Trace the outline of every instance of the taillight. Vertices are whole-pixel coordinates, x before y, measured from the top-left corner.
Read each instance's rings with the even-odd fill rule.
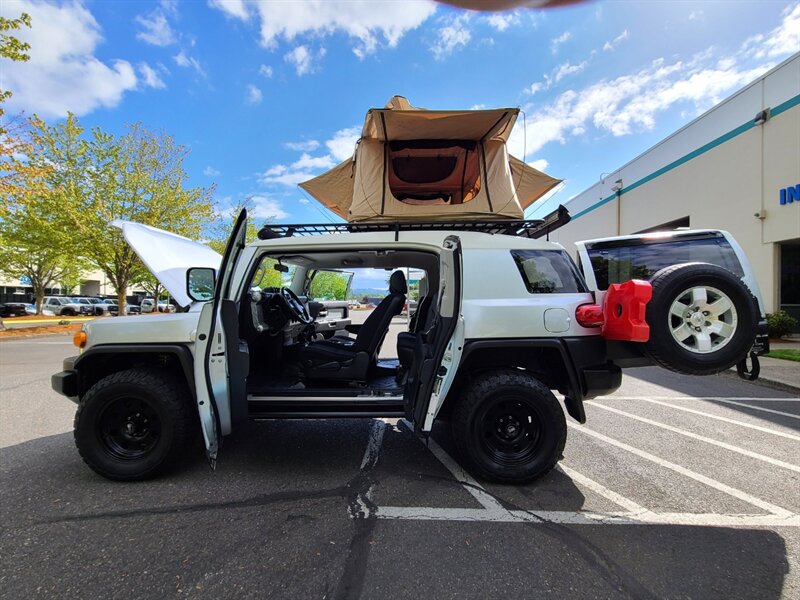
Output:
[[[575,316],[578,323],[582,326],[587,328],[596,327],[600,327],[604,322],[604,317],[602,307],[595,304],[586,304],[577,307]]]

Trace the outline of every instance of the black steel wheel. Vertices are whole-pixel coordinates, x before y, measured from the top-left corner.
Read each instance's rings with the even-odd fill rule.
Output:
[[[179,459],[186,447],[197,422],[185,383],[175,376],[161,369],[144,367],[114,373],[102,379],[92,386],[81,399],[75,418],[74,437],[79,453],[88,466],[101,475],[112,480],[129,481],[148,479],[161,473]]]
[[[566,441],[566,424],[563,411],[551,391],[531,374],[517,370],[489,372],[478,377],[469,384],[453,413],[453,435],[460,453],[470,469],[482,478],[507,483],[524,483],[540,477],[552,469],[561,457]]]

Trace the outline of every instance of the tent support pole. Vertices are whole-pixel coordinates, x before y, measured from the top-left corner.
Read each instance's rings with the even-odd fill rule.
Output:
[[[488,174],[486,164],[485,152],[485,148],[483,140],[480,145],[480,151],[481,159],[483,170],[483,186],[485,187],[487,199],[490,211],[493,211],[488,182]]]

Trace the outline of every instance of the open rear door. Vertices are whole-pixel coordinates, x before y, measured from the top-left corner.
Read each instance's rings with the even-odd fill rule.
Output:
[[[238,315],[235,302],[231,297],[232,275],[246,242],[247,212],[243,209],[239,215],[223,256],[216,285],[214,299],[203,306],[197,329],[195,361],[194,365],[198,408],[209,462],[214,469],[222,435],[230,433],[233,423],[247,416],[246,378],[249,368],[248,346],[238,338]]]
[[[460,237],[449,236],[445,239],[440,256],[440,279],[435,308],[437,315],[429,329],[417,335],[413,360],[404,394],[407,417],[413,422],[415,431],[425,433],[430,432],[435,418],[454,380],[463,348],[464,325],[461,313],[462,285],[462,263]]]

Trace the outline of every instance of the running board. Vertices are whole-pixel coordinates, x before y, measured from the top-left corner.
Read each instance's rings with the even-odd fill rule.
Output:
[[[250,419],[297,418],[344,418],[367,417],[405,417],[405,406],[402,396],[349,398],[311,397],[299,397],[283,398],[250,396],[248,400],[248,411]]]

